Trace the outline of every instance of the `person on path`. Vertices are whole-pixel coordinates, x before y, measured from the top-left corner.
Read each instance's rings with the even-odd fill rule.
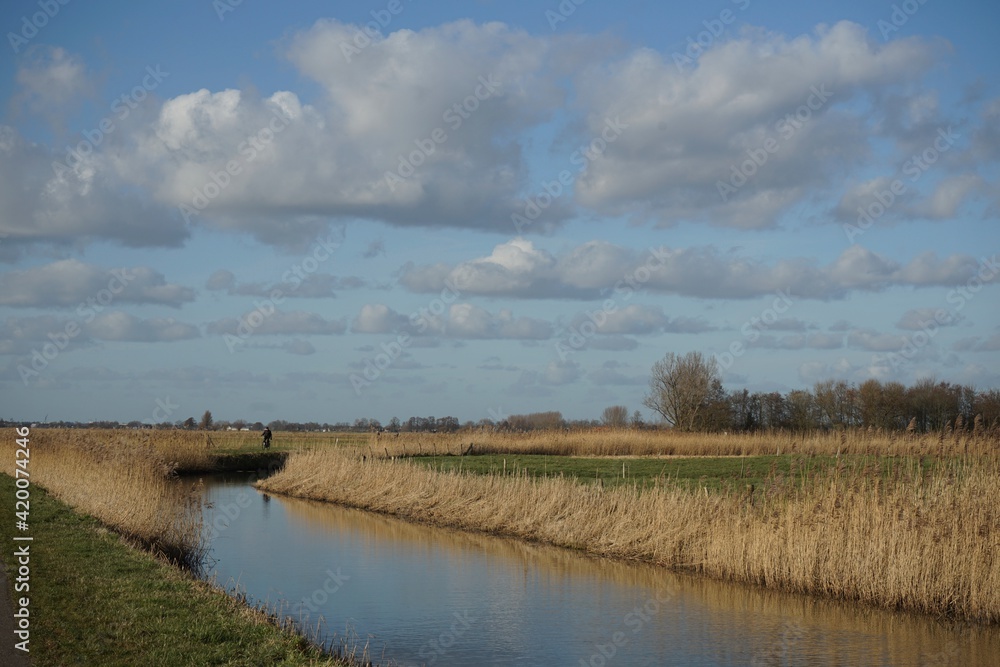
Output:
[[[270,447],[272,437],[272,433],[269,427],[265,427],[265,428],[262,434],[263,440],[262,444],[264,449],[266,449]]]

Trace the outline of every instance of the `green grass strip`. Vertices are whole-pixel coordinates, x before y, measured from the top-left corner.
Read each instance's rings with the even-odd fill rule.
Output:
[[[243,665],[340,665],[347,664],[324,656],[305,640],[266,621],[264,614],[174,567],[129,546],[90,517],[81,515],[32,485],[30,503],[30,530],[25,534],[32,535],[30,569],[31,659],[32,665]],[[0,535],[4,541],[2,552],[11,585],[15,568],[14,543],[14,480],[0,473],[0,495],[10,514],[0,521]]]
[[[768,455],[737,457],[638,457],[630,458],[503,454],[483,454],[466,456],[412,456],[412,461],[443,472],[455,470],[475,474],[527,475],[533,477],[567,477],[582,483],[600,483],[606,486],[626,485],[647,488],[655,486],[676,487],[692,491],[744,491],[749,484],[759,488],[781,475],[795,485],[827,477],[837,465],[838,459],[832,456]],[[872,477],[886,474],[892,465],[914,465],[916,461],[894,461],[888,458],[854,456],[844,458],[845,464],[873,466]]]

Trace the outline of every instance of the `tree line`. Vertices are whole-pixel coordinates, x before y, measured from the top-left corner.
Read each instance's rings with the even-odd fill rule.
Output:
[[[643,402],[675,429],[689,431],[749,431],[773,429],[806,430],[841,428],[866,428],[924,432],[955,428],[992,428],[1000,426],[1000,389],[977,390],[973,387],[925,378],[908,387],[898,382],[869,379],[858,385],[841,380],[818,381],[811,390],[794,390],[787,392],[750,392],[746,389],[726,391],[722,384],[715,359],[705,357],[696,351],[681,356],[670,352],[653,366],[649,392]]]
[[[898,382],[869,379],[858,385],[842,380],[819,381],[811,388],[786,392],[751,392],[747,389],[725,390],[716,360],[693,351],[683,355],[669,353],[654,364],[643,404],[662,418],[664,424],[676,430],[716,432],[727,431],[791,430],[800,431],[857,428],[925,432],[951,429],[1000,428],[1000,389],[978,390],[974,387],[925,378],[908,387]],[[561,429],[612,428],[650,428],[637,409],[630,416],[626,405],[608,406],[598,419],[565,420],[559,411],[517,414],[498,419],[460,422],[456,417],[412,416],[404,421],[395,416],[385,424],[374,418],[359,418],[351,422],[293,422],[275,419],[265,424],[274,431],[329,432],[431,432],[452,433],[460,430],[525,431]],[[145,428],[262,431],[265,423],[243,420],[217,421],[207,409],[199,422],[192,417],[182,420],[152,424],[135,421],[124,424],[114,421],[45,423],[51,427]],[[0,426],[20,423],[0,420]]]

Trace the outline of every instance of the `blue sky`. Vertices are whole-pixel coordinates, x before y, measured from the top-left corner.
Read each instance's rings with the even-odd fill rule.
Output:
[[[464,421],[555,409],[569,418],[597,418],[608,404],[640,409],[652,364],[668,352],[700,351],[719,360],[726,387],[785,392],[827,379],[915,381],[927,377],[984,388],[1000,386],[998,163],[1000,159],[1000,50],[994,37],[1000,9],[986,2],[653,3],[645,2],[295,2],[6,2],[0,14],[5,40],[0,68],[0,367],[3,418],[173,421],[211,410],[217,419],[343,421],[453,415]]]

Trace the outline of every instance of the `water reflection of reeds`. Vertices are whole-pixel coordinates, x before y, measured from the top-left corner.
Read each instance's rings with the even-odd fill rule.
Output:
[[[486,559],[485,568],[522,584],[519,591],[506,591],[512,597],[530,597],[535,591],[576,587],[633,589],[639,599],[657,599],[672,607],[674,614],[660,614],[660,622],[681,621],[721,635],[741,638],[739,647],[723,641],[706,649],[721,664],[745,658],[748,651],[755,665],[788,665],[792,656],[820,665],[994,665],[1000,650],[1000,631],[993,627],[941,621],[925,615],[900,613],[675,573],[654,565],[594,557],[568,549],[433,526],[415,524],[379,514],[302,499],[279,497],[290,521],[311,533],[347,535],[373,553],[401,553],[440,561],[442,568],[458,570],[471,559]],[[609,627],[622,620],[613,618],[602,621]],[[510,601],[517,606],[531,604],[530,600]]]
[[[811,472],[808,482],[780,474],[771,477],[756,491],[696,494],[679,488],[581,485],[571,478],[533,478],[526,475],[480,475],[432,471],[407,461],[360,459],[333,451],[294,453],[282,471],[258,484],[261,489],[373,510],[411,520],[521,538],[586,551],[605,557],[642,561],[725,580],[764,585],[777,590],[811,593],[830,598],[983,622],[1000,620],[1000,533],[992,529],[1000,519],[995,500],[1000,483],[1000,462],[968,458],[931,464],[906,460],[882,470],[863,459],[839,460],[824,470]]]

